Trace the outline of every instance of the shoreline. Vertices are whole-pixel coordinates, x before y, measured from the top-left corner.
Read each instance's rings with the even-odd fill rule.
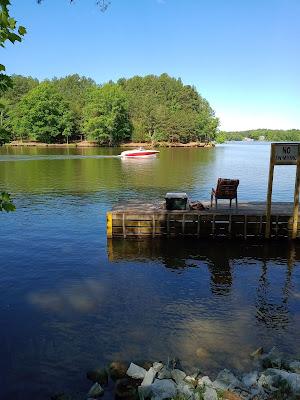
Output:
[[[48,143],[29,141],[14,141],[3,145],[6,147],[33,147],[70,148],[96,147],[101,148],[106,148],[110,146],[103,146],[96,142],[90,141],[85,141],[69,143]],[[195,148],[211,148],[216,146],[213,143],[197,142],[182,143],[178,142],[170,143],[172,142],[163,142],[152,144],[153,143],[132,142],[127,143],[123,143],[116,146],[111,146],[112,147],[122,147],[127,148],[142,147],[146,148],[153,147],[166,147]]]

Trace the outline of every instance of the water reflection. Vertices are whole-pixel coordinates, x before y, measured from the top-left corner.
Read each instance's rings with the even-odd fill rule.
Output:
[[[113,239],[107,242],[108,257],[111,262],[137,261],[141,262],[154,261],[158,262],[167,268],[179,273],[184,269],[205,267],[209,271],[211,295],[223,297],[232,295],[235,279],[234,274],[242,267],[252,268],[254,265],[258,273],[254,288],[248,288],[256,291],[255,308],[255,317],[258,323],[264,325],[270,330],[283,330],[292,322],[289,307],[289,300],[292,295],[293,281],[293,270],[297,264],[299,268],[299,247],[292,243],[281,244],[280,249],[277,243],[271,244],[256,244],[224,242],[213,242],[201,243],[193,241],[161,240],[137,242]],[[247,282],[241,284],[247,286]],[[281,255],[285,253],[285,258]]]

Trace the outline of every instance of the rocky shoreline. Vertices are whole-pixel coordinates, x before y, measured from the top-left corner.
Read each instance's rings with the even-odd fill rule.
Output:
[[[266,354],[261,347],[250,355],[253,361],[253,370],[247,373],[239,374],[225,369],[219,372],[215,378],[205,375],[200,369],[192,371],[184,371],[180,364],[179,360],[169,360],[165,363],[159,362],[133,362],[129,363],[117,361],[113,362],[106,368],[97,368],[87,372],[87,378],[93,382],[86,396],[81,398],[87,400],[94,400],[98,399],[109,391],[111,392],[111,397],[117,400],[163,400],[167,399],[180,400],[300,400],[300,360],[291,360],[284,358],[280,352],[274,347]],[[51,397],[51,400],[73,400],[73,397],[63,394],[59,394]]]

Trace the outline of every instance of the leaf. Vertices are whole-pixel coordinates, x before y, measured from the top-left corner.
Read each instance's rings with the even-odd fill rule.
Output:
[[[27,32],[26,28],[22,26],[19,26],[18,31],[18,33],[22,36],[24,36]]]
[[[4,65],[0,64],[0,71],[5,71],[6,69]]]

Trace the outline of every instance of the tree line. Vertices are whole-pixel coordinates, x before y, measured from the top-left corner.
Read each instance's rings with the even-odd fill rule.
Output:
[[[228,132],[219,132],[216,138],[218,142],[223,143],[221,142],[228,141],[241,141],[247,138],[255,140],[276,141],[300,141],[300,129],[281,130],[261,129],[255,130],[240,131]]]
[[[12,86],[2,93],[0,101],[0,142],[5,143],[15,140],[31,140],[48,143],[67,143],[71,141],[88,140],[96,141],[102,145],[116,145],[125,141],[154,142],[182,142],[212,140],[216,137],[219,122],[208,102],[197,91],[193,86],[183,84],[181,80],[173,78],[166,74],[158,76],[150,75],[143,77],[137,76],[127,79],[123,78],[115,82],[111,81],[99,86],[94,80],[74,74],[61,78],[56,78],[40,82],[36,79],[19,75],[11,76]]]

